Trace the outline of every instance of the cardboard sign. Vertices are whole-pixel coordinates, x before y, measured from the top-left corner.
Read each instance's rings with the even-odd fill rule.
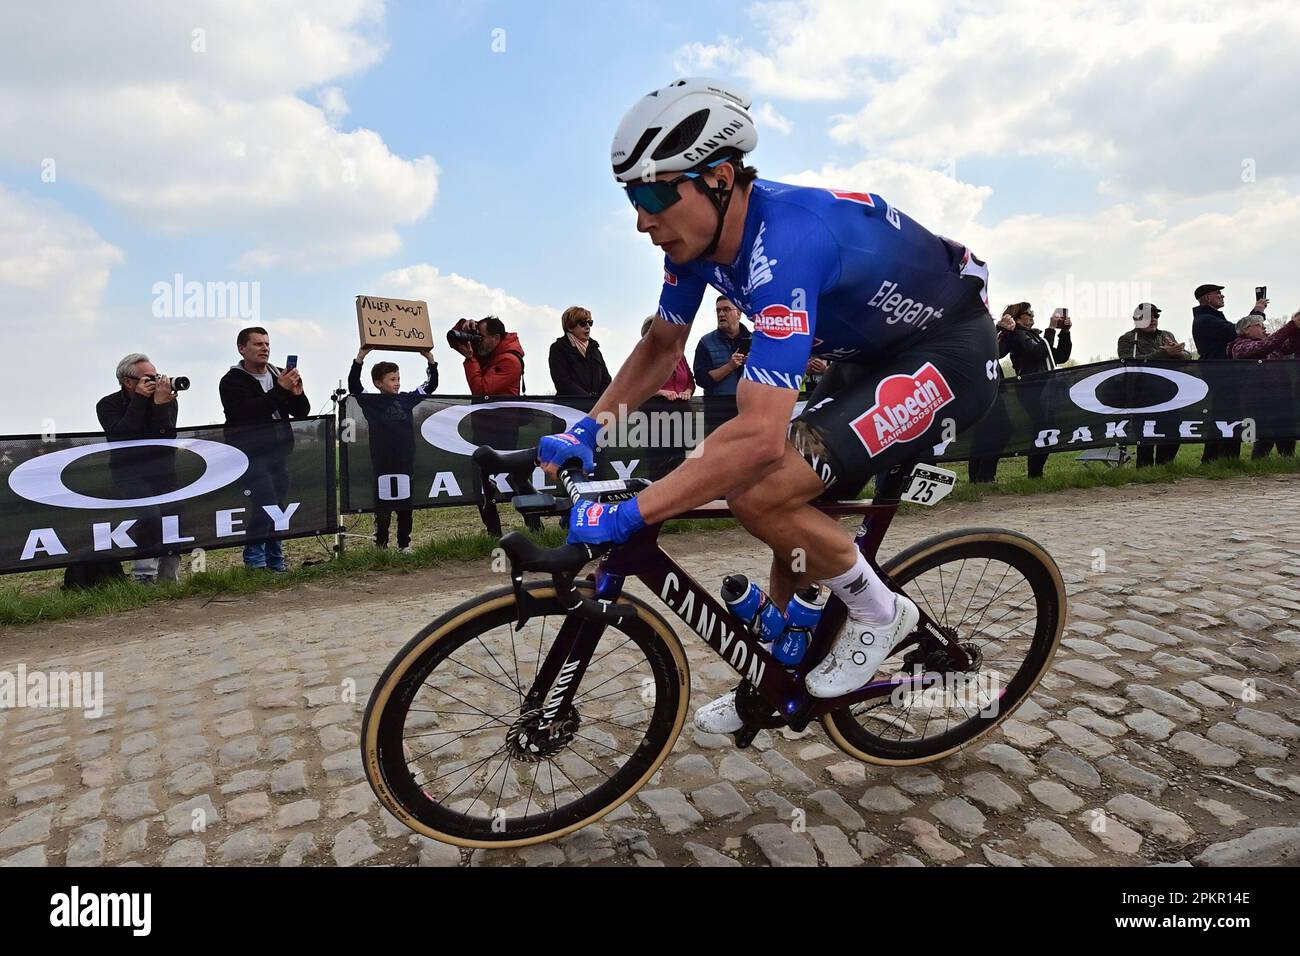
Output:
[[[415,351],[432,348],[433,342],[427,305],[424,301],[402,300],[359,295],[356,299],[360,344],[382,350]]]

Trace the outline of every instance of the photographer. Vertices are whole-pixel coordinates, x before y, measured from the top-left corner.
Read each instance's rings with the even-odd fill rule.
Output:
[[[507,332],[502,320],[495,316],[489,316],[476,322],[475,340],[450,339],[451,346],[465,357],[464,368],[470,393],[476,396],[517,396],[521,395],[524,370],[524,351],[516,333]]]
[[[132,353],[124,357],[115,367],[119,390],[100,399],[96,406],[97,417],[107,439],[114,442],[155,438],[174,439],[177,433],[178,403],[171,378],[159,374],[147,355]],[[175,449],[160,446],[133,448],[110,452],[109,463],[113,481],[124,498],[150,498],[176,490]],[[179,582],[180,558],[177,554],[137,559],[132,562],[132,574],[138,583]],[[141,508],[135,529],[136,543],[142,547],[161,547],[161,516],[157,508]]]
[[[1118,338],[1117,355],[1121,360],[1160,361],[1190,360],[1191,356],[1186,351],[1184,343],[1180,343],[1172,333],[1158,329],[1158,320],[1162,310],[1150,303],[1141,303],[1133,313],[1134,328]],[[1136,468],[1169,463],[1177,457],[1179,446],[1177,442],[1152,444],[1138,439],[1136,450]]]
[[[1034,327],[1034,310],[1029,302],[1020,302],[1007,307],[999,324],[999,357],[1009,356],[1018,378],[1054,370],[1058,364],[1068,361],[1072,348],[1070,329],[1073,322],[1061,308],[1055,311],[1045,332],[1041,332]],[[1036,388],[1026,388],[1016,390],[1031,422],[1040,423],[1045,417],[1041,399],[1042,391]],[[1027,456],[1028,478],[1042,477],[1048,453]]]
[[[608,371],[598,342],[591,338],[591,329],[594,323],[590,311],[578,306],[572,306],[564,311],[562,318],[563,335],[552,343],[549,354],[549,370],[557,396],[598,398],[610,384],[612,379]]]
[[[251,492],[247,506],[249,543],[244,546],[243,557],[245,568],[287,572],[281,540],[270,536],[274,526],[263,505],[286,506],[289,482],[288,459],[294,445],[291,418],[307,418],[312,410],[298,369],[282,370],[270,364],[270,336],[263,327],[251,327],[239,331],[236,344],[242,360],[231,367],[219,382],[219,392],[225,416],[227,442],[245,452],[249,459],[247,478]]]
[[[366,346],[360,349],[351,366],[348,377],[349,393],[358,397],[358,403],[366,419],[370,451],[375,479],[383,475],[412,475],[414,467],[415,437],[412,410],[438,387],[438,369],[431,348],[419,352],[428,362],[425,382],[411,392],[401,393],[400,369],[394,362],[378,362],[371,370],[372,382],[379,391],[379,395],[366,395],[361,380],[362,366],[372,347]],[[409,505],[394,509],[391,502],[380,500],[376,491],[374,546],[381,549],[388,548],[391,519],[395,509],[397,518],[397,546],[401,553],[410,554],[413,511]]]
[[[1227,348],[1228,358],[1239,360],[1253,360],[1262,363],[1242,392],[1243,406],[1247,409],[1268,407],[1272,403],[1294,406],[1293,381],[1288,369],[1271,365],[1271,360],[1293,358],[1300,344],[1300,312],[1297,312],[1272,335],[1267,334],[1263,318],[1254,312],[1235,324],[1239,335]],[[1275,444],[1280,455],[1287,457],[1294,457],[1296,443],[1295,439],[1265,440],[1257,438],[1252,449],[1251,459],[1267,458]]]

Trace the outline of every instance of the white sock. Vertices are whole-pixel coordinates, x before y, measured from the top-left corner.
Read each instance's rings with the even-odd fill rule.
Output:
[[[878,623],[887,622],[893,618],[895,611],[895,595],[878,577],[867,562],[864,556],[858,553],[854,565],[843,574],[822,582],[846,604],[849,616],[857,620]]]

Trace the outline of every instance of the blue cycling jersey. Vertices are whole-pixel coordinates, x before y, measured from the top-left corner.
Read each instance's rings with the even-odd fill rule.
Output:
[[[658,313],[670,323],[690,325],[709,285],[730,299],[753,321],[753,343],[742,373],[747,380],[799,390],[810,355],[836,360],[871,361],[894,353],[907,339],[979,303],[987,310],[987,269],[964,246],[928,231],[877,195],[790,185],[759,179],[753,183],[741,248],[730,266],[700,259],[679,266],[665,258],[665,280]]]

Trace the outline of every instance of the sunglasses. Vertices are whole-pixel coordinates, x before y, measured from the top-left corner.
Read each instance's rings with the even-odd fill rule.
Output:
[[[681,183],[699,178],[703,172],[687,172],[675,179],[660,181],[646,181],[628,184],[624,188],[630,203],[637,209],[643,209],[652,215],[660,213],[678,202],[682,198],[678,188]],[[720,159],[706,165],[705,169],[711,169],[726,160]]]
[[[573,327],[582,326],[590,329],[594,324],[593,320],[587,319],[580,319],[573,322]]]

